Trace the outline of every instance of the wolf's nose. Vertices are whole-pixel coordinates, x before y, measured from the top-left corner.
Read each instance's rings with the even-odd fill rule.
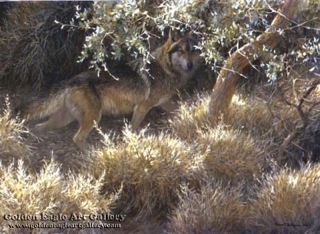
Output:
[[[192,69],[193,68],[193,64],[190,62],[191,63],[187,63],[187,65],[188,69]]]

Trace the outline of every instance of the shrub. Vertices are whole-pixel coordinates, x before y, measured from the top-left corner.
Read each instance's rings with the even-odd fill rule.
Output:
[[[177,192],[179,191],[181,182],[192,181],[194,157],[194,151],[183,142],[162,133],[158,136],[148,135],[143,131],[138,134],[132,133],[129,129],[125,129],[122,141],[113,142],[109,137],[105,136],[105,146],[93,152],[93,160],[92,173],[100,175],[101,171],[106,171],[104,183],[104,190],[107,194],[115,189],[122,187],[121,200],[116,209],[130,211],[137,215],[136,218],[141,222],[147,218],[166,215],[169,210],[176,205],[178,198]]]
[[[24,121],[19,119],[18,117],[12,119],[12,113],[10,108],[9,100],[7,96],[6,101],[6,106],[4,110],[0,115],[0,159],[2,163],[8,165],[13,161],[17,161],[18,159],[22,159],[29,160],[31,153],[31,149],[26,143],[23,135],[29,135],[31,134],[28,129],[24,125]]]
[[[308,165],[298,171],[283,169],[279,172],[269,176],[266,180],[261,183],[261,187],[255,196],[257,198],[252,198],[249,204],[250,206],[250,214],[246,222],[247,229],[253,233],[259,232],[260,233],[302,233],[311,227],[314,221],[318,222],[320,217],[317,217],[319,197],[319,191],[320,169],[319,165],[312,166]],[[315,220],[311,218],[315,216]]]
[[[71,174],[63,175],[60,171],[59,165],[52,161],[43,167],[40,173],[36,174],[27,173],[25,165],[20,160],[16,169],[12,166],[6,167],[0,164],[0,204],[1,208],[0,213],[0,222],[1,226],[8,227],[8,223],[21,223],[21,221],[10,221],[4,219],[4,214],[23,214],[36,215],[40,220],[40,214],[51,215],[58,215],[60,214],[68,216],[66,220],[59,220],[55,223],[71,222],[69,219],[72,213],[89,215],[90,213],[97,214],[104,212],[109,212],[109,205],[114,201],[114,197],[107,198],[100,195],[101,184],[103,176],[96,180],[90,176],[84,175],[75,175]]]
[[[69,23],[73,17],[76,11],[76,2],[22,2],[16,4],[7,14],[7,18],[4,20],[2,29],[0,31],[0,50],[2,51],[0,55],[0,64],[3,64],[0,73],[0,80],[3,86],[5,84],[9,87],[14,90],[18,88],[28,88],[32,91],[47,87],[56,82],[70,77],[81,70],[80,63],[77,67],[77,57],[80,53],[85,39],[85,32],[80,30],[69,30],[66,28],[62,30],[60,24],[55,23],[55,20]],[[85,7],[89,3],[80,3]]]
[[[186,187],[182,187],[183,195],[180,196],[180,202],[170,218],[167,227],[167,233],[183,234],[204,233],[239,233],[243,230],[242,221],[246,215],[246,209],[242,194],[239,192],[239,188],[230,187],[230,186],[225,187],[218,184],[213,185],[213,181],[207,181],[205,185],[201,186],[201,189],[199,193],[189,189]]]
[[[197,138],[197,144],[196,149],[199,153],[204,171],[214,178],[218,179],[220,181],[225,185],[229,184],[236,185],[241,182],[248,185],[254,182],[255,178],[261,178],[266,170],[270,169],[267,163],[269,161],[267,153],[260,146],[261,143],[255,140],[246,134],[236,130],[226,129],[225,125],[220,125],[217,127],[207,132],[199,134]]]

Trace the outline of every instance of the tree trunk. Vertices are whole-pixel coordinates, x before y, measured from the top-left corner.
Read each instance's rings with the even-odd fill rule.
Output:
[[[283,5],[279,10],[270,27],[254,41],[245,45],[233,53],[226,61],[217,79],[217,82],[214,88],[209,105],[209,111],[210,115],[214,121],[218,121],[219,117],[228,118],[228,109],[231,102],[239,75],[245,67],[255,59],[254,55],[258,55],[265,45],[270,48],[273,48],[280,42],[281,38],[277,30],[285,29],[289,26],[290,22],[295,16],[298,9],[299,0],[285,0]]]

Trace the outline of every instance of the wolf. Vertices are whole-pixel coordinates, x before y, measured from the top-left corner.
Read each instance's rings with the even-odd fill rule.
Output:
[[[44,118],[49,117],[47,121],[36,125],[34,131],[41,134],[49,130],[63,127],[74,121],[78,121],[79,127],[76,133],[73,137],[73,141],[77,145],[79,149],[85,151],[89,146],[86,139],[93,128],[95,122],[98,124],[103,114],[116,116],[132,114],[131,124],[133,131],[137,131],[139,126],[151,108],[160,106],[166,111],[172,112],[176,107],[171,100],[172,96],[176,94],[178,90],[182,88],[195,73],[202,63],[202,58],[200,55],[200,51],[195,48],[198,43],[197,35],[189,34],[178,39],[170,30],[168,38],[164,44],[154,50],[151,54],[153,58],[142,70],[144,64],[141,59],[130,61],[127,65],[126,70],[122,68],[111,72],[101,71],[99,77],[96,71],[86,71],[79,74],[63,84],[59,89],[51,92],[47,98],[37,100],[28,105],[20,111],[22,117],[28,120]],[[113,75],[119,77],[119,80],[114,79]]]

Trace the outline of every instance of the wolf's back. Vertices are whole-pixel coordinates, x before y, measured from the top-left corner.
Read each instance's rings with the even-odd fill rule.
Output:
[[[21,117],[26,119],[29,120],[37,119],[46,117],[56,112],[60,109],[64,107],[65,97],[68,91],[68,88],[64,88],[49,94],[49,96],[44,98],[40,98],[27,104],[22,104],[20,107],[16,108],[15,112],[20,114]]]

